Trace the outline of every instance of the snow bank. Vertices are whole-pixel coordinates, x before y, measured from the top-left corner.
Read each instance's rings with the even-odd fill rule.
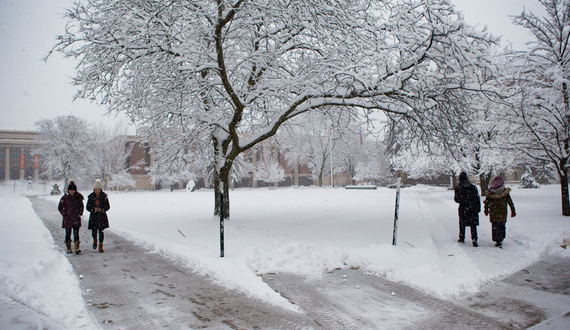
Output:
[[[0,328],[9,328],[14,317],[10,313],[18,314],[18,308],[10,309],[5,307],[11,305],[19,305],[23,308],[31,309],[36,316],[36,320],[29,320],[38,328],[58,326],[64,329],[98,329],[87,310],[85,302],[82,298],[78,280],[68,260],[55,245],[52,237],[48,230],[34,212],[28,199],[13,193],[10,188],[3,184],[0,188],[0,207],[3,211],[0,215],[0,292],[3,297],[2,302],[4,306],[0,323]]]

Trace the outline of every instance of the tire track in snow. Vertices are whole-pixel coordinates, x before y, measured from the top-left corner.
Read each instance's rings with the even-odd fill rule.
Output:
[[[434,281],[441,282],[437,287],[446,287],[450,289],[437,293],[444,296],[453,295],[458,292],[463,293],[471,293],[476,291],[480,286],[481,273],[479,269],[464,249],[469,248],[476,248],[469,245],[461,245],[451,236],[442,223],[440,218],[431,211],[426,202],[431,202],[435,204],[444,204],[443,201],[436,197],[432,194],[420,196],[417,191],[414,191],[414,196],[423,219],[430,231],[433,247],[437,252],[437,254],[441,268],[440,278],[433,278]]]

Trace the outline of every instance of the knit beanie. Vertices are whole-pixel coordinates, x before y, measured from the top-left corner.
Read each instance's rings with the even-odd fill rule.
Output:
[[[497,189],[504,185],[504,179],[500,176],[498,176],[494,178],[490,186],[490,189]]]
[[[94,191],[96,189],[102,190],[102,186],[101,181],[100,179],[96,179],[95,182],[95,183],[93,187]]]
[[[74,181],[70,181],[69,185],[68,186],[68,191],[71,190],[77,191],[77,187]]]

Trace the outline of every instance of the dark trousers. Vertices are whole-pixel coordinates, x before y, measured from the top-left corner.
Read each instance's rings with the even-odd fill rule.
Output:
[[[477,233],[477,226],[469,226],[471,230],[471,235],[472,241],[477,241],[478,238]],[[465,226],[460,225],[459,228],[459,237],[461,240],[465,240]]]
[[[501,242],[505,239],[506,235],[506,222],[492,222],[492,240],[496,242]]]
[[[74,227],[72,228],[65,228],[65,232],[66,232],[65,236],[65,240],[66,242],[70,242],[71,240],[71,232],[73,228],[74,240],[75,241],[79,241],[79,227]]]
[[[97,240],[97,233],[99,233],[99,242],[102,243],[103,243],[104,239],[104,229],[93,229],[92,232],[92,236],[94,240]]]

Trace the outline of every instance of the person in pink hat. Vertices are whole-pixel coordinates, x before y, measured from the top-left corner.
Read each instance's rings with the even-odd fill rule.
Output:
[[[511,189],[504,186],[504,180],[501,176],[497,176],[493,180],[487,192],[485,201],[484,202],[484,215],[489,215],[490,221],[492,224],[492,240],[496,242],[495,246],[501,247],[506,235],[506,225],[508,212],[507,205],[510,207],[511,213],[511,217],[515,217],[516,215],[514,204],[510,195]]]

